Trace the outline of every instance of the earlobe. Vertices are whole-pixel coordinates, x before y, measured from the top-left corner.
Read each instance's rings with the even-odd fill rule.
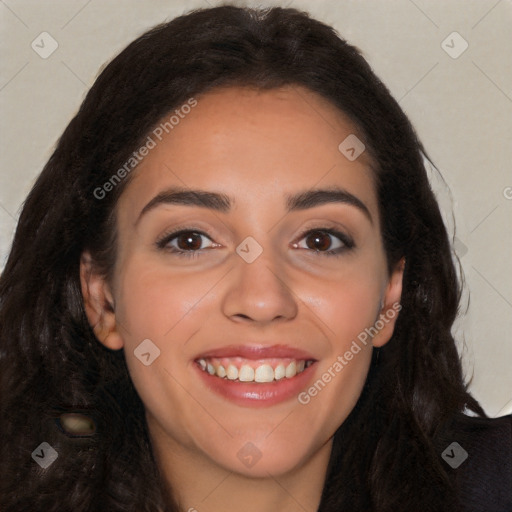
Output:
[[[390,277],[384,296],[380,313],[376,325],[378,332],[372,339],[372,345],[375,347],[381,347],[389,341],[394,331],[395,324],[402,307],[400,303],[402,291],[403,277],[405,266],[405,258],[402,258],[397,264]]]
[[[95,271],[92,258],[87,251],[82,254],[80,262],[80,276],[81,288],[86,315],[97,339],[108,348],[112,350],[118,350],[124,347],[124,342],[117,329],[117,324],[115,314],[113,297],[107,282],[105,280],[104,276]]]

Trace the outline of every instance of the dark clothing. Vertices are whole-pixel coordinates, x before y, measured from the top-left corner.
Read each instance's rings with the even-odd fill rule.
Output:
[[[441,456],[445,463],[449,465],[448,471],[458,488],[464,512],[512,512],[512,414],[496,418],[481,418],[458,414],[446,430],[440,439],[443,446]]]

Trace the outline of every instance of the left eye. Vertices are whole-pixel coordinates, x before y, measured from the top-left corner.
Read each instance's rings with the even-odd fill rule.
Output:
[[[333,254],[338,253],[346,249],[350,249],[353,245],[352,241],[347,236],[340,232],[329,230],[315,229],[302,234],[300,239],[306,241],[306,247],[302,247],[298,244],[295,244],[296,247],[311,249],[317,252],[328,254]],[[333,238],[338,240],[334,244],[333,248]]]

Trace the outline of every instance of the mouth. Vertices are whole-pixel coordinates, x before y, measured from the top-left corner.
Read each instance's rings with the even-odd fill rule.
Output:
[[[196,362],[202,371],[219,378],[237,382],[243,382],[266,383],[278,381],[282,379],[290,379],[301,373],[315,362],[313,359],[296,359],[284,358],[262,359],[256,361],[239,357],[229,358],[213,358],[200,358]]]
[[[273,405],[297,396],[308,384],[314,374],[314,366],[317,361],[311,354],[291,347],[281,345],[260,347],[244,345],[226,347],[198,355],[193,361],[193,365],[207,388],[223,398],[243,407],[257,407]]]

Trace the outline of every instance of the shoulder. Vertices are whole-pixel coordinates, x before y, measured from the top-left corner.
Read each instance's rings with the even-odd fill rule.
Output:
[[[508,512],[512,511],[512,414],[495,418],[484,418],[457,413],[444,430],[440,438],[441,457],[448,466],[448,472],[457,486],[464,511]]]

